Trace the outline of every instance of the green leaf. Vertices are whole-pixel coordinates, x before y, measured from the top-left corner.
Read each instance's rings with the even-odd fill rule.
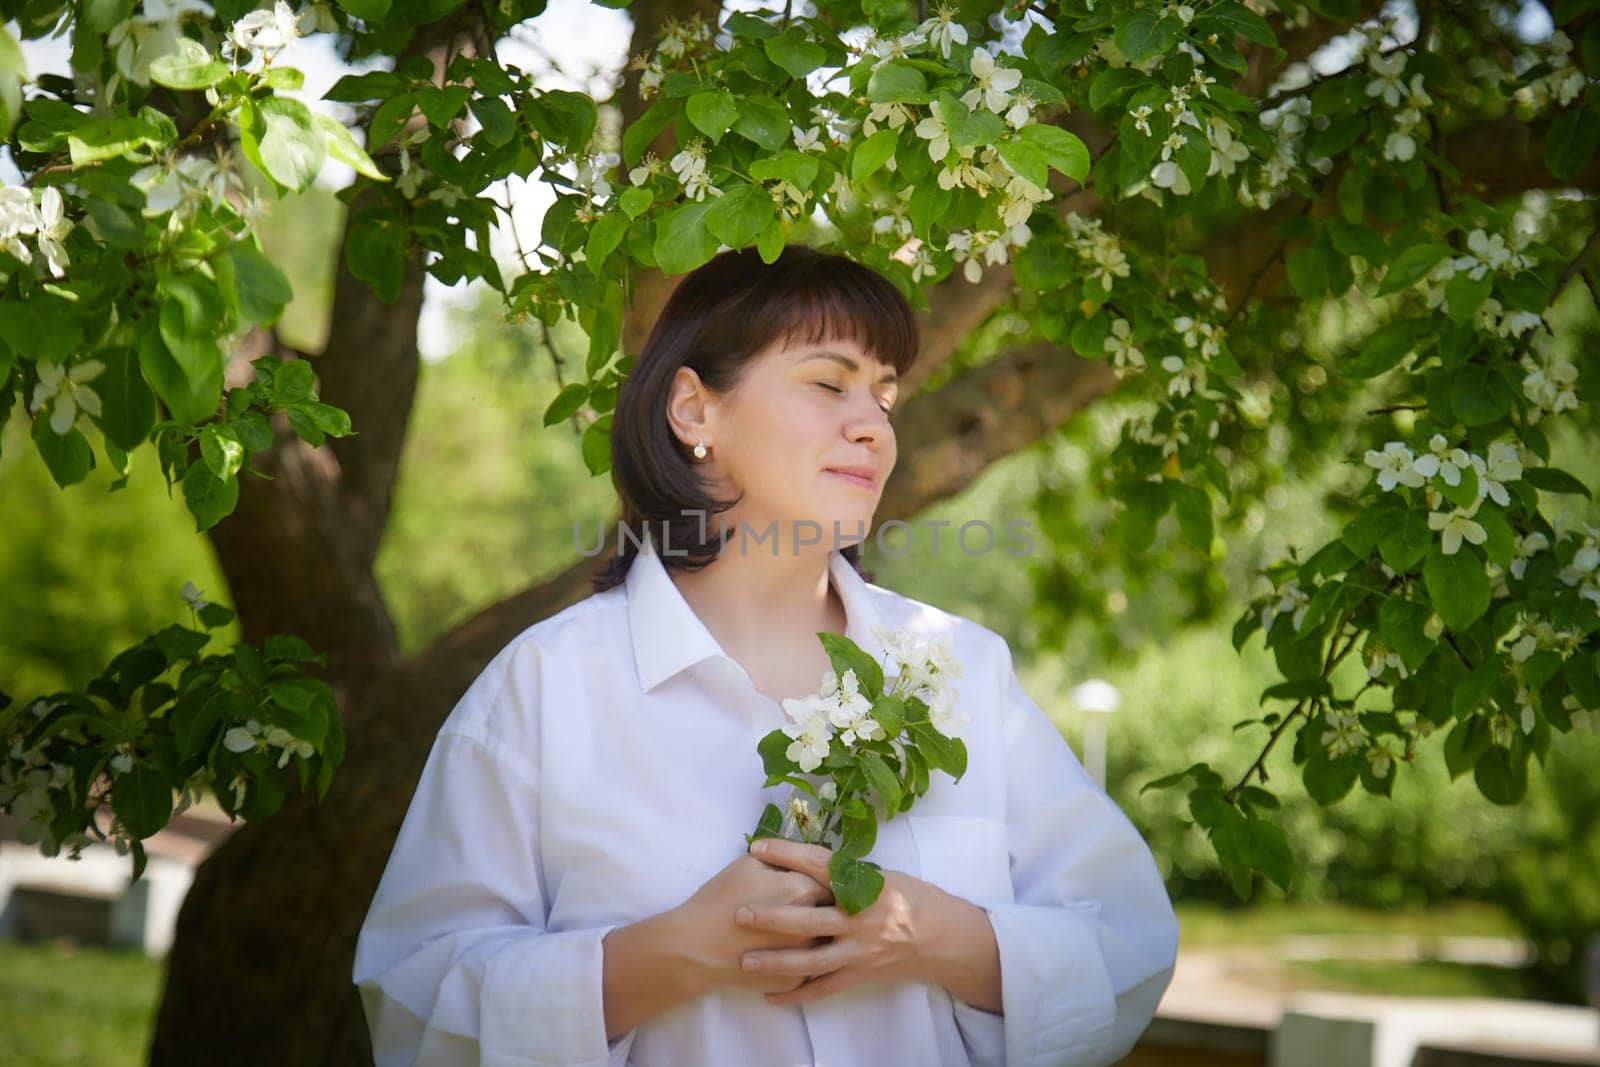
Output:
[[[403,223],[386,211],[370,208],[362,211],[353,222],[345,246],[345,258],[352,275],[370,285],[376,295],[386,302],[392,303],[398,298],[404,276],[407,235]]]
[[[1202,553],[1209,553],[1214,533],[1213,512],[1210,498],[1202,488],[1179,483],[1173,486],[1175,512],[1184,535],[1194,547]]]
[[[1582,495],[1586,498],[1590,497],[1590,491],[1581,481],[1566,471],[1550,467],[1535,467],[1523,470],[1523,480],[1539,489],[1550,492]]]
[[[314,122],[323,135],[325,149],[327,156],[350,167],[359,174],[375,181],[388,182],[391,178],[379,170],[365,150],[357,143],[349,128],[332,116],[317,111],[312,113]]]
[[[714,201],[704,215],[704,224],[713,236],[724,245],[734,249],[743,249],[754,242],[770,220],[776,216],[776,208],[769,193],[764,188],[747,184],[735,187]]]
[[[326,136],[318,126],[305,104],[290,98],[272,96],[255,102],[254,106],[243,110],[240,115],[252,117],[249,122],[241,125],[241,140],[246,146],[246,153],[261,170],[278,185],[298,193],[304,192],[314,181],[327,155]],[[254,141],[253,153],[248,145]]]
[[[731,126],[733,130],[770,152],[778,151],[790,143],[792,126],[788,110],[780,101],[765,97],[741,96],[737,104],[738,115]]]
[[[948,738],[926,722],[912,722],[907,725],[907,730],[917,745],[929,767],[943,771],[958,780],[965,774],[967,763],[967,752],[964,742],[958,738]]]
[[[1423,571],[1424,583],[1436,611],[1447,625],[1458,631],[1467,628],[1487,611],[1491,598],[1491,587],[1481,559],[1464,544],[1456,553],[1447,556],[1437,544],[1430,547]]]
[[[1001,116],[986,110],[972,110],[949,92],[940,95],[941,107],[940,112],[944,119],[952,148],[958,148],[989,145],[998,140],[1005,129]]]
[[[169,88],[181,90],[200,90],[214,86],[226,76],[229,68],[220,60],[211,56],[200,42],[191,38],[179,36],[177,40],[177,51],[159,57],[149,62],[150,79]]]
[[[1429,611],[1424,607],[1400,597],[1392,597],[1383,601],[1379,608],[1379,633],[1385,643],[1399,653],[1408,670],[1415,671],[1433,650],[1434,644],[1423,632]]]
[[[802,78],[818,67],[822,66],[826,59],[826,53],[822,46],[808,39],[803,31],[796,27],[791,27],[779,36],[767,38],[762,43],[766,56],[794,78]]]
[[[1433,542],[1433,532],[1429,527],[1425,513],[1415,510],[1406,510],[1379,534],[1377,547],[1382,558],[1389,567],[1399,573],[1409,573],[1426,555]]]
[[[837,905],[850,915],[858,914],[876,902],[882,890],[884,879],[879,866],[868,861],[857,859],[842,852],[834,852],[829,863],[830,885]]]
[[[213,527],[224,517],[233,511],[237,503],[238,483],[233,478],[219,479],[205,463],[192,463],[184,474],[182,485],[185,500],[196,521],[196,532],[202,532]]]
[[[1044,150],[1033,141],[1017,137],[1001,140],[996,147],[1003,161],[1012,171],[1041,189],[1048,188],[1048,166]]]
[[[148,765],[136,765],[133,769],[116,777],[112,790],[112,808],[130,835],[140,839],[150,837],[161,829],[171,816],[173,801],[173,786],[158,772]]]
[[[844,635],[830,632],[820,632],[818,636],[836,674],[842,679],[847,671],[853,671],[861,693],[870,700],[874,700],[883,693],[884,678],[881,665],[863,650],[850,638]]]
[[[1527,776],[1526,759],[1519,760],[1507,749],[1491,745],[1477,761],[1474,770],[1475,781],[1483,795],[1492,802],[1499,805],[1513,805],[1523,800],[1527,790]]]
[[[707,201],[688,201],[667,213],[658,222],[653,250],[660,270],[668,276],[687,273],[709,261],[717,253],[718,241],[705,223],[705,216],[713,204]]]
[[[433,127],[446,128],[468,101],[472,91],[465,85],[452,85],[441,86],[425,86],[414,90],[416,104]]]
[[[764,264],[770,265],[778,259],[786,245],[787,232],[780,216],[775,214],[762,231],[757,240],[757,250]]]
[[[226,426],[213,423],[203,427],[201,434],[201,452],[205,465],[218,479],[232,479],[241,467],[244,457],[244,448]]]
[[[653,194],[648,188],[635,186],[625,189],[620,196],[620,205],[627,216],[631,219],[636,219],[650,207],[654,200]]]
[[[155,396],[141,374],[134,352],[126,347],[101,350],[97,357],[105,364],[106,370],[88,384],[102,400],[102,415],[97,419],[108,440],[125,451],[132,451],[145,441],[155,423]]]
[[[1370,336],[1356,356],[1340,366],[1339,371],[1348,378],[1363,379],[1375,377],[1392,369],[1417,347],[1417,343],[1437,327],[1433,320],[1429,318],[1403,320],[1386,324]]]
[[[869,784],[883,801],[885,810],[891,819],[901,800],[901,791],[898,779],[881,756],[874,752],[868,751],[861,755],[859,764]]]
[[[732,93],[726,90],[713,90],[694,94],[688,97],[684,104],[685,113],[691,122],[715,142],[732,126],[739,116],[739,108]]]
[[[754,833],[745,835],[747,846],[761,838],[777,838],[781,837],[783,818],[781,809],[775,804],[769,802],[763,810]]]
[[[1227,29],[1251,42],[1276,48],[1276,38],[1270,26],[1264,18],[1238,3],[1226,2],[1209,9],[1196,21],[1195,30],[1202,24],[1215,22],[1223,24]]]
[[[898,130],[884,128],[863,140],[857,142],[852,151],[850,162],[850,179],[853,184],[860,184],[877,171],[893,156],[898,144]]]
[[[380,24],[385,18],[390,9],[392,0],[336,0],[340,7],[356,17],[373,24]]]
[[[1309,727],[1313,735],[1310,739],[1312,754],[1305,765],[1304,778],[1308,793],[1319,805],[1330,806],[1346,796],[1359,778],[1362,756],[1346,756],[1330,760],[1318,737],[1323,728],[1323,720],[1319,718]]]
[[[1319,677],[1293,680],[1275,684],[1265,689],[1260,699],[1260,703],[1264,704],[1267,699],[1282,699],[1296,701],[1306,698],[1331,695],[1331,685],[1327,679]]]
[[[550,426],[570,418],[589,398],[589,385],[581,382],[573,382],[567,384],[547,408],[543,420],[544,426]]]
[[[630,220],[624,213],[609,212],[601,217],[592,225],[585,247],[585,262],[591,272],[598,276],[604,273],[606,262],[625,236]]]
[[[180,759],[187,760],[207,747],[229,697],[226,691],[218,689],[199,689],[178,700],[171,712],[174,736]]]
[[[1474,766],[1481,756],[1492,745],[1492,737],[1485,721],[1481,716],[1473,715],[1459,721],[1446,738],[1443,748],[1448,773],[1452,781]]]
[[[214,414],[221,399],[222,371],[220,357],[204,368],[199,383],[194,383],[163,340],[162,331],[154,328],[143,331],[138,350],[140,366],[146,379],[176,421],[186,425],[195,425]]]
[[[1081,184],[1088,176],[1090,161],[1088,150],[1080,138],[1068,131],[1050,125],[1034,124],[1025,127],[1018,132],[1021,138],[1041,149],[1049,166]]]
[[[244,320],[261,325],[268,325],[277,321],[293,297],[293,290],[286,275],[248,240],[230,245],[228,254],[233,264],[239,314]]]
[[[789,182],[802,191],[809,189],[818,172],[820,165],[815,156],[793,150],[786,150],[769,157],[754,159],[750,165],[750,175],[758,181],[781,179]]]
[[[1428,274],[1443,259],[1452,253],[1448,245],[1429,242],[1414,245],[1401,252],[1389,265],[1378,290],[1378,295],[1385,295],[1408,287]]]
[[[675,101],[660,99],[635,120],[623,134],[623,160],[625,166],[631,168],[636,165],[658,136],[672,121],[680,106]],[[786,143],[789,136],[788,125],[785,121],[782,137]]]
[[[95,464],[93,453],[87,439],[75,426],[67,434],[58,436],[42,413],[34,420],[31,436],[54,481],[62,488],[83,481]]]
[[[1246,861],[1254,868],[1261,871],[1282,890],[1287,890],[1294,872],[1294,861],[1285,830],[1275,823],[1262,818],[1248,818],[1241,821],[1246,844],[1245,855]]]
[[[1115,46],[1130,64],[1138,64],[1163,53],[1177,41],[1178,25],[1176,20],[1157,17],[1155,13],[1148,11],[1137,11],[1118,24],[1114,36]]]
[[[314,386],[314,371],[308,360],[296,358],[279,364],[275,369],[273,378],[272,403],[276,406],[285,406],[309,398]]]
[[[786,774],[797,774],[801,767],[788,757],[789,746],[792,739],[781,729],[772,729],[755,743],[755,752],[762,757],[762,768],[768,777],[780,777]]]
[[[582,436],[580,444],[582,455],[591,474],[598,475],[606,473],[611,467],[610,431],[611,415],[602,416],[586,428]]]
[[[922,72],[908,62],[897,60],[890,60],[879,64],[874,69],[867,86],[867,98],[874,103],[902,102],[907,103],[926,103],[929,99],[927,82]]]

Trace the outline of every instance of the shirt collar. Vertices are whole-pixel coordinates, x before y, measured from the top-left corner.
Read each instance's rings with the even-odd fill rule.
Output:
[[[635,660],[642,689],[647,692],[674,675],[703,660],[720,656],[730,659],[678,590],[656,552],[651,539],[646,536],[625,577],[629,623]],[[837,548],[829,554],[830,581],[843,603],[847,620],[845,633],[870,656],[881,660],[882,649],[872,632],[882,622],[866,582]]]

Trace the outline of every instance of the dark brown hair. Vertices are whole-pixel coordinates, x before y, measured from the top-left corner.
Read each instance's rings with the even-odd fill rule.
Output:
[[[597,593],[622,583],[647,529],[666,536],[673,555],[658,554],[664,566],[696,570],[716,559],[732,531],[715,532],[709,519],[739,502],[712,498],[687,449],[671,429],[666,412],[672,382],[679,367],[691,367],[709,389],[722,394],[735,387],[751,359],[776,344],[850,340],[903,376],[915,360],[919,349],[918,329],[908,300],[885,276],[842,255],[824,253],[803,245],[790,245],[769,265],[752,249],[726,250],[686,276],[674,288],[618,395],[611,428],[612,481],[622,505],[620,549],[600,566],[592,580]],[[861,573],[858,543],[841,548],[842,555]]]

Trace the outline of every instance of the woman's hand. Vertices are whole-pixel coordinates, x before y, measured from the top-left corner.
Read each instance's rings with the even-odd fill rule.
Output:
[[[691,989],[700,994],[728,985],[762,993],[787,991],[803,983],[804,976],[754,974],[741,970],[741,959],[753,949],[805,949],[816,945],[814,937],[743,927],[734,923],[737,910],[751,905],[821,911],[835,902],[825,866],[820,883],[808,874],[773,866],[742,853],[704,884],[697,892],[670,913],[679,939],[692,961]]]
[[[740,909],[735,919],[743,929],[800,938],[822,938],[827,942],[815,947],[753,949],[744,953],[745,966],[754,965],[751,975],[809,979],[791,989],[766,993],[767,1002],[777,1005],[798,1004],[828,996],[862,983],[931,979],[935,974],[936,950],[958,907],[973,907],[929,883],[901,871],[883,870],[884,885],[876,902],[853,917],[837,907],[753,902]],[[807,875],[824,886],[831,884],[828,867],[831,851],[821,846],[775,838],[757,840],[752,851],[765,863]]]

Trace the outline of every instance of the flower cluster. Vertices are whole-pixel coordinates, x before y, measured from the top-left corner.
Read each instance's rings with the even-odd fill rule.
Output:
[[[1572,62],[1573,41],[1564,31],[1557,29],[1543,43],[1543,50],[1528,48],[1516,54],[1512,63],[1513,76],[1520,76],[1537,66],[1548,65],[1548,70],[1514,91],[1513,98],[1517,103],[1534,111],[1542,111],[1552,105],[1565,107],[1578,97],[1586,82],[1583,71]]]
[[[1368,57],[1368,66],[1374,76],[1366,84],[1366,95],[1382,99],[1390,108],[1399,108],[1394,117],[1395,124],[1385,141],[1383,149],[1384,159],[1396,162],[1406,162],[1415,157],[1417,144],[1415,135],[1425,126],[1424,111],[1434,103],[1425,88],[1423,75],[1415,72],[1408,80],[1403,77],[1408,53],[1397,49],[1388,53],[1374,53]]]
[[[33,263],[35,248],[53,277],[62,278],[70,262],[62,242],[74,226],[65,216],[64,203],[60,191],[52,186],[46,186],[36,203],[30,189],[22,186],[0,186],[0,252],[8,254],[25,264]]]
[[[697,15],[687,19],[667,18],[664,23],[659,43],[650,55],[634,57],[630,62],[630,68],[641,71],[638,87],[639,98],[647,100],[653,97],[659,89],[669,66],[675,65],[687,55],[712,39],[713,29],[709,21],[702,16]]]
[[[1435,502],[1437,492],[1427,484],[1434,477],[1450,487],[1458,486],[1466,469],[1474,470],[1478,495],[1470,506],[1431,512],[1428,516],[1429,528],[1441,534],[1441,549],[1448,556],[1458,551],[1463,540],[1480,545],[1487,539],[1487,532],[1473,517],[1485,498],[1502,507],[1510,506],[1510,497],[1505,483],[1520,479],[1523,469],[1522,454],[1515,440],[1499,440],[1490,444],[1486,458],[1451,445],[1442,434],[1432,434],[1427,452],[1418,456],[1402,441],[1388,441],[1382,450],[1368,450],[1364,456],[1364,463],[1375,470],[1377,483],[1382,491],[1392,491],[1398,486],[1425,489],[1430,508]]]
[[[1330,757],[1337,758],[1369,746],[1370,739],[1360,722],[1359,717],[1355,712],[1334,709],[1327,712],[1326,719],[1329,728],[1321,734],[1320,741],[1328,750]]]
[[[1518,362],[1526,373],[1521,382],[1523,393],[1534,407],[1527,412],[1529,422],[1536,422],[1546,414],[1553,415],[1578,408],[1577,389],[1579,371],[1576,365],[1555,351],[1552,334],[1541,324],[1532,336],[1531,347],[1532,351],[1524,354]]]
[[[243,726],[235,726],[228,730],[223,738],[223,746],[237,755],[253,751],[266,753],[272,748],[279,748],[281,752],[277,765],[282,770],[294,756],[308,759],[315,754],[315,749],[310,743],[277,726],[264,725],[252,718]]]
[[[831,751],[835,738],[847,750],[856,748],[861,741],[885,740],[885,729],[871,717],[873,702],[864,692],[853,668],[841,674],[831,669],[824,674],[817,692],[806,697],[786,699],[782,705],[793,721],[780,729],[792,740],[785,754],[806,773],[814,772]],[[884,692],[887,696],[919,699],[928,706],[929,719],[935,729],[949,737],[956,737],[969,719],[955,708],[956,692],[949,682],[961,678],[962,666],[954,657],[947,637],[928,641],[906,631],[893,631],[881,626],[873,628],[873,636],[886,650]]]

